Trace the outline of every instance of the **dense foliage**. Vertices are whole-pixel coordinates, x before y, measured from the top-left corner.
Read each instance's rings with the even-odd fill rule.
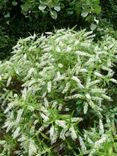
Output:
[[[1,39],[0,42],[0,59],[3,59],[7,57],[11,51],[12,46],[15,45],[19,38],[24,37],[22,38],[29,36],[29,34],[33,34],[34,32],[40,34],[43,32],[49,31],[53,31],[54,28],[72,27],[76,25],[76,29],[84,28],[84,27],[88,29],[94,30],[101,25],[102,26],[100,27],[105,29],[105,26],[109,25],[109,27],[114,25],[114,28],[116,28],[117,9],[117,5],[116,0],[100,0],[50,0],[1,0],[0,3],[0,26],[1,24],[0,31]],[[5,38],[2,34],[4,34],[5,31]],[[102,22],[100,21],[105,21],[106,22]],[[101,29],[102,33],[103,29]]]
[[[0,62],[0,156],[88,156],[117,156],[117,68],[117,0],[0,0],[0,60],[5,60]]]
[[[117,82],[114,78],[114,72],[113,70],[114,64],[117,60],[116,54],[117,46],[117,41],[108,35],[104,36],[101,41],[93,42],[94,35],[90,32],[86,32],[85,30],[79,31],[61,29],[55,32],[54,34],[49,32],[39,38],[35,35],[29,37],[24,39],[20,39],[17,44],[13,49],[13,56],[7,61],[1,62],[0,67],[0,87],[1,119],[3,120],[0,121],[2,126],[0,138],[0,148],[1,156],[12,156],[16,155],[23,156],[53,156],[57,155],[66,156],[82,156],[86,155],[93,156],[117,156],[117,140],[116,125],[115,127],[117,109],[112,100],[113,100],[109,91],[109,87],[116,84]]]
[[[101,0],[102,6],[103,17],[107,19],[110,23],[111,24],[113,24],[116,29],[117,27],[117,1],[115,0],[111,0],[105,1],[107,0]]]

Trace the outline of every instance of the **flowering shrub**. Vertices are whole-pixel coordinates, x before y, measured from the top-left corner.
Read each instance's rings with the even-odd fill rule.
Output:
[[[106,107],[107,103],[111,103],[112,99],[108,94],[107,86],[111,83],[117,83],[113,76],[114,73],[112,69],[117,56],[115,55],[117,42],[112,38],[108,36],[104,37],[101,42],[95,43],[93,41],[93,36],[92,32],[85,32],[84,30],[77,32],[73,30],[66,30],[62,29],[57,31],[53,34],[49,32],[39,38],[35,35],[24,39],[20,39],[17,44],[13,49],[14,54],[9,61],[1,62],[0,67],[0,90],[1,98],[0,96],[2,120],[0,121],[2,125],[1,134],[3,131],[3,137],[0,135],[0,145],[1,155],[16,155],[41,156],[68,155],[81,156],[85,154],[93,155],[96,153],[101,153],[102,145],[106,146],[105,143],[110,144],[113,140],[112,131],[114,134],[112,127],[110,126],[111,120],[106,113]]]

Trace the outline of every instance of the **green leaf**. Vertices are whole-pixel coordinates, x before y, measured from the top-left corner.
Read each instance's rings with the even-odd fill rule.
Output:
[[[97,25],[93,23],[90,25],[90,29],[93,31],[96,29]]]
[[[51,11],[50,13],[52,18],[55,19],[57,19],[57,12],[55,11]]]
[[[17,6],[15,5],[19,4],[15,1],[13,1],[12,4],[13,6]]]
[[[54,6],[54,11],[55,9],[58,13],[61,9],[59,5],[55,5],[57,6]]]
[[[9,18],[10,17],[10,13],[9,12],[5,15],[4,16],[5,18]]]
[[[83,17],[87,17],[88,16],[88,12],[86,11],[84,12],[82,12],[81,15]]]
[[[46,9],[46,5],[40,4],[38,8],[40,9],[38,10],[44,11]]]

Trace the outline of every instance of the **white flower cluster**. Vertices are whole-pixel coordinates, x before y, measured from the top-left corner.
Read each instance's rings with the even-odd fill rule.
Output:
[[[36,39],[36,35],[20,40],[14,48],[13,55],[10,60],[0,64],[0,89],[3,88],[0,93],[5,95],[4,99],[2,99],[3,110],[5,115],[6,120],[3,127],[6,128],[6,132],[11,132],[13,138],[17,140],[21,149],[24,149],[25,153],[30,156],[43,154],[47,152],[51,154],[51,150],[55,152],[55,147],[62,148],[56,142],[61,141],[65,146],[69,145],[66,140],[69,139],[70,143],[75,141],[79,138],[82,149],[86,150],[85,144],[79,134],[79,122],[83,121],[83,115],[81,119],[78,109],[82,111],[81,114],[88,115],[89,109],[97,113],[101,113],[103,100],[112,100],[106,93],[106,86],[110,81],[115,83],[117,82],[113,77],[113,72],[111,68],[115,59],[116,46],[116,42],[109,43],[108,38],[98,44],[92,41],[92,34],[84,31],[76,32],[72,30],[63,30],[57,30],[55,34],[51,34],[46,38],[43,34],[40,38]],[[104,135],[99,141],[95,142],[95,148],[96,148],[108,139]],[[102,122],[100,119],[100,134],[104,133]],[[111,52],[107,51],[111,48]],[[52,144],[52,150],[50,147]]]

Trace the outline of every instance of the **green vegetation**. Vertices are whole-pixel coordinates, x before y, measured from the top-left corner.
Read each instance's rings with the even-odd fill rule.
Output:
[[[101,1],[97,0],[9,0],[2,0],[0,3],[0,35],[5,33],[5,36],[7,36],[7,38],[2,35],[0,42],[0,59],[3,59],[9,57],[10,52],[12,51],[11,48],[15,45],[19,38],[24,38],[29,36],[30,35],[35,33],[40,35],[40,34],[45,32],[48,31],[53,31],[55,27],[56,28],[58,29],[61,28],[71,28],[75,26],[76,26],[76,30],[78,30],[82,28],[85,28],[89,30],[94,30],[98,31],[97,27],[98,28],[101,29],[102,34],[105,29],[105,27],[108,27],[112,29],[116,29],[117,8],[117,4],[115,0],[106,0]],[[97,33],[98,37],[99,37],[99,33]]]
[[[0,156],[88,156],[117,156],[117,68],[117,4],[116,0],[9,0],[1,0],[0,3],[0,75]]]
[[[31,156],[36,155],[47,155],[54,156],[55,154],[60,155],[76,155],[81,156],[85,154],[89,154],[89,156],[96,155],[112,154],[116,156],[117,152],[116,150],[117,145],[113,140],[117,138],[114,123],[116,111],[113,107],[112,101],[108,90],[109,84],[117,83],[117,81],[113,78],[114,72],[112,68],[116,59],[117,41],[107,35],[103,37],[101,41],[97,43],[92,42],[94,35],[90,32],[81,31],[77,32],[72,30],[68,30],[60,29],[53,34],[49,32],[45,34],[49,37],[42,36],[36,39],[36,35],[23,39],[19,40],[13,51],[14,54],[9,61],[6,61],[0,65],[0,71],[1,75],[0,79],[1,97],[1,107],[2,117],[4,121],[2,124],[4,134],[1,138],[0,145],[1,143],[1,155],[13,155],[15,152],[18,155],[27,155]],[[112,117],[109,113],[115,110]]]

